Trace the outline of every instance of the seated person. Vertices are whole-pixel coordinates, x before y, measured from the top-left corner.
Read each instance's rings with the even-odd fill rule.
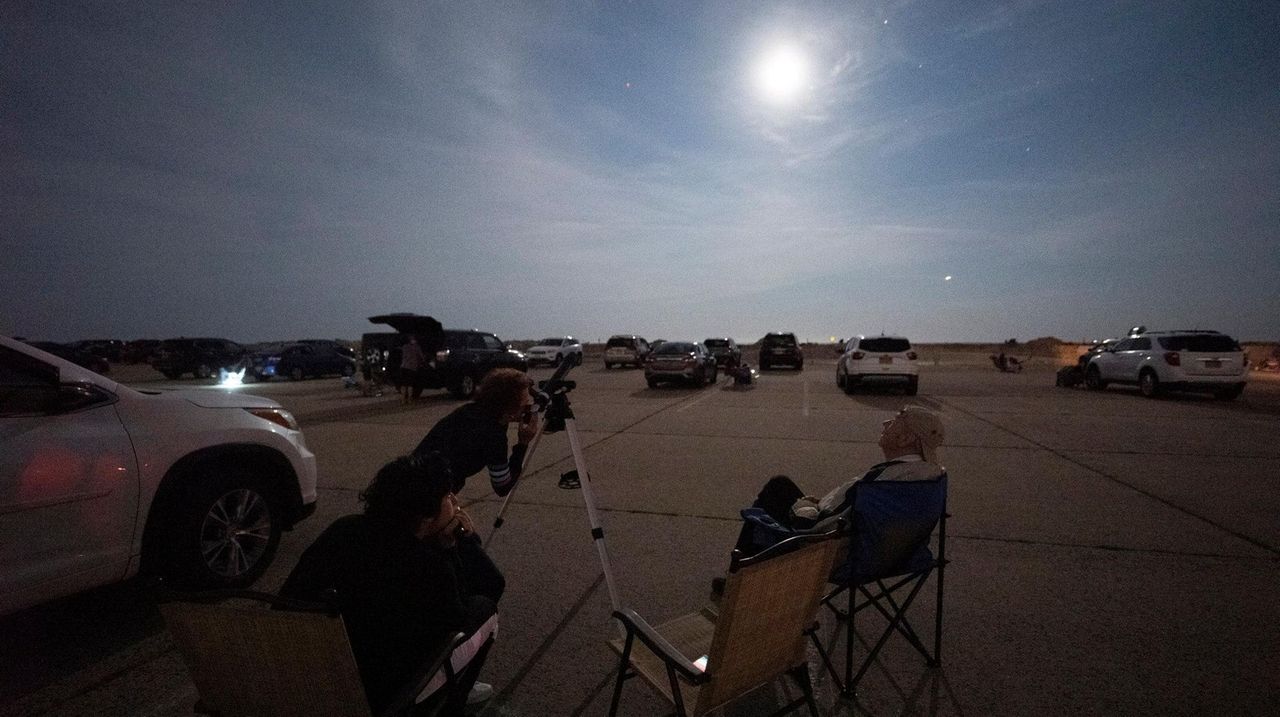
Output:
[[[384,466],[360,496],[364,513],[342,517],[329,526],[303,554],[280,591],[284,597],[313,602],[321,601],[324,591],[334,589],[372,711],[379,714],[390,698],[408,683],[430,654],[449,633],[465,632],[469,640],[455,651],[451,661],[459,677],[453,690],[439,690],[444,678],[440,675],[418,699],[443,703],[442,715],[462,714],[497,627],[495,600],[470,588],[460,567],[457,543],[476,539],[469,517],[459,508],[451,488],[454,480],[445,461],[436,453],[422,456],[398,458]],[[491,688],[478,686],[478,696],[491,694]]]
[[[743,514],[755,514],[766,521],[771,521],[786,529],[802,532],[825,532],[833,529],[841,518],[851,517],[854,484],[860,481],[887,480],[925,480],[939,477],[944,471],[938,463],[938,448],[944,437],[943,426],[937,414],[918,406],[903,407],[893,418],[883,422],[878,442],[885,460],[856,478],[838,486],[819,498],[806,495],[790,478],[781,475],[770,478],[751,507]],[[746,520],[735,547],[745,555],[752,555],[768,547],[777,539],[763,535],[751,520]],[[712,589],[721,583],[718,578]]]

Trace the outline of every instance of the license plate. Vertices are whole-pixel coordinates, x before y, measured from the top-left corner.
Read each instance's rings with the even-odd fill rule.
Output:
[[[1222,361],[1218,359],[1213,359],[1209,360],[1206,360],[1205,363],[1206,368],[1220,368],[1222,365]]]
[[[882,356],[878,359],[880,364],[892,364],[893,359],[889,356]]]

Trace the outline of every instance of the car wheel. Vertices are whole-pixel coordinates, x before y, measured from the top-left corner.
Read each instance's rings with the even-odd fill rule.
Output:
[[[1139,377],[1139,389],[1143,396],[1150,398],[1158,397],[1162,390],[1159,379],[1155,372],[1151,370],[1144,370]]]
[[[1096,366],[1090,366],[1086,372],[1085,379],[1086,386],[1092,390],[1102,390],[1106,388],[1107,382],[1102,380],[1100,372]]]
[[[852,395],[855,391],[858,383],[860,379],[856,375],[846,374],[844,386],[844,392],[848,395]]]
[[[836,371],[836,386],[841,389],[845,388],[847,381],[847,377],[842,369],[842,366],[838,365]]]
[[[909,396],[917,395],[918,391],[918,377],[913,376],[908,379],[908,381],[906,385],[905,394]]]
[[[167,553],[164,573],[184,587],[201,588],[231,588],[247,586],[262,574],[273,558],[279,543],[283,524],[282,510],[272,501],[268,483],[238,468],[229,468],[227,473],[219,474],[209,469],[196,476],[189,492],[178,501],[174,518],[161,542]]]
[[[654,389],[658,387],[659,381],[652,378],[646,379],[647,384],[650,389]]]
[[[456,398],[470,398],[475,391],[477,383],[475,377],[469,373],[464,373],[451,388],[450,391]]]
[[[304,373],[301,367],[296,367],[291,371],[290,376],[292,380],[299,381],[304,378]]]
[[[213,369],[206,364],[201,364],[196,367],[194,374],[197,379],[205,379],[210,378],[213,374]]]

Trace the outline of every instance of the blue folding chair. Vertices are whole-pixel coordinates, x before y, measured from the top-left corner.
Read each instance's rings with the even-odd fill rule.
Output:
[[[837,587],[822,600],[846,626],[844,679],[837,676],[831,660],[814,633],[809,633],[830,674],[845,696],[853,696],[858,684],[890,637],[897,632],[924,656],[929,667],[940,667],[943,626],[943,610],[947,509],[947,476],[945,472],[937,479],[909,481],[861,481],[854,484],[852,528],[847,558],[838,561],[830,579]],[[933,650],[929,650],[905,616],[928,578],[937,570]],[[873,607],[889,622],[855,673],[853,669],[854,619],[857,612]],[[842,592],[848,595],[847,609],[836,607],[835,600]],[[930,545],[935,528],[938,536],[936,554]],[[894,595],[906,590],[906,597],[900,602]]]
[[[844,679],[840,678],[814,630],[808,632],[834,682],[845,696],[853,696],[856,687],[891,635],[898,632],[925,657],[929,667],[941,665],[945,565],[947,476],[945,472],[936,479],[908,481],[859,481],[853,485],[852,523],[848,548],[838,557],[828,581],[837,586],[821,600],[846,626]],[[905,615],[934,569],[938,573],[933,648],[929,650]],[[889,623],[855,673],[853,667],[854,615],[870,607],[875,608]],[[777,523],[762,509],[750,508],[742,511],[743,518],[753,527],[753,541],[759,549],[801,532]],[[844,592],[848,597],[847,609],[837,607],[835,599]],[[930,545],[936,527],[938,537],[936,554]],[[894,597],[906,590],[905,600]]]

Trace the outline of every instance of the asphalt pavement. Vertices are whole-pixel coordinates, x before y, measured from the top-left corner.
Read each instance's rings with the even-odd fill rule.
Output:
[[[1004,375],[984,367],[925,366],[918,397],[884,389],[847,396],[835,387],[833,364],[811,360],[803,372],[768,371],[754,387],[648,388],[637,370],[608,370],[590,361],[571,375],[579,384],[571,396],[621,601],[655,623],[703,607],[711,579],[723,573],[739,525],[738,514],[768,477],[782,472],[817,495],[878,461],[878,425],[906,402],[937,409],[948,429],[943,451],[951,493],[942,668],[932,669],[902,640],[891,640],[854,701],[841,700],[813,661],[822,714],[1036,715],[1193,714],[1274,715],[1280,708],[1280,599],[1280,383],[1259,376],[1235,403],[1188,395],[1151,400],[1119,387],[1100,393],[1055,387],[1049,370]],[[616,634],[581,491],[559,489],[557,477],[574,466],[565,432],[544,438],[490,551],[508,578],[500,635],[482,677],[498,690],[485,715],[598,715],[606,712],[616,659],[604,643]],[[131,581],[0,618],[0,715],[190,715],[196,692],[145,591]],[[411,449],[430,426],[458,404],[441,392],[428,392],[421,403],[403,407],[393,395],[367,399],[331,380],[253,385],[240,389],[275,398],[298,414],[321,471],[318,513],[285,537],[275,562],[256,588],[276,590],[306,545],[333,519],[357,509],[357,493],[382,463]],[[726,715],[766,715],[796,694],[791,686],[773,685],[724,710]],[[486,529],[501,504],[478,475],[461,496]],[[623,715],[666,714],[662,702],[637,679],[624,689]],[[932,603],[912,607],[926,635],[931,635]],[[881,622],[859,618],[861,640],[874,639]],[[826,615],[820,635],[839,648],[835,622]]]

